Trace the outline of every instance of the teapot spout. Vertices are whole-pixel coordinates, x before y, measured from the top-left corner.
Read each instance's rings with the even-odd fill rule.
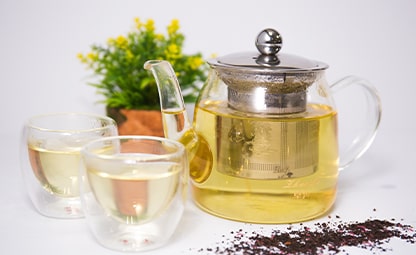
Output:
[[[187,114],[183,98],[177,78],[171,65],[169,62],[162,60],[149,60],[144,64],[144,68],[151,71],[157,83],[160,101],[165,137],[182,142],[188,147],[189,146],[196,142],[196,135],[193,131],[192,127]]]

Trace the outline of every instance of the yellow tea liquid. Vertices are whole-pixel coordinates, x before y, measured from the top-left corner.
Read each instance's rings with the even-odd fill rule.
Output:
[[[35,145],[29,144],[29,154],[31,166],[36,177],[46,191],[60,197],[70,198],[79,196],[79,187],[78,178],[79,174],[80,154],[79,148],[71,148],[59,150],[48,150],[38,147]]]
[[[233,220],[256,223],[288,223],[308,220],[320,216],[330,209],[335,199],[338,171],[337,114],[331,107],[325,105],[309,104],[306,111],[302,113],[283,115],[257,115],[241,113],[230,109],[225,102],[203,101],[196,107],[194,128],[199,138],[199,143],[194,155],[191,155],[190,172],[193,179],[192,186],[194,200],[202,209],[214,215]]]

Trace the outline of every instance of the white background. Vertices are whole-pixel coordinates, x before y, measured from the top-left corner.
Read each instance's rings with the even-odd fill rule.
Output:
[[[75,58],[78,52],[88,53],[91,43],[105,43],[107,38],[125,34],[133,25],[134,17],[153,18],[159,31],[163,31],[172,18],[179,18],[182,32],[186,35],[185,53],[202,52],[206,58],[213,54],[222,55],[238,51],[254,50],[254,38],[261,29],[268,27],[276,28],[283,36],[283,52],[296,54],[328,63],[327,77],[331,84],[343,76],[352,74],[364,77],[377,87],[383,103],[383,117],[377,138],[368,152],[349,169],[341,175],[338,201],[333,212],[355,220],[373,215],[372,208],[377,207],[377,216],[403,218],[408,223],[416,225],[416,211],[415,207],[416,181],[414,162],[416,151],[414,102],[416,98],[415,70],[416,66],[416,2],[409,0],[313,0],[258,0],[254,1],[220,0],[201,1],[167,0],[142,1],[138,0],[0,0],[0,103],[1,121],[0,170],[0,254],[23,254],[31,252],[49,254],[113,254],[95,243],[87,232],[82,221],[60,221],[44,218],[34,212],[24,192],[19,169],[18,150],[20,131],[25,119],[35,114],[56,111],[79,111],[104,113],[104,106],[96,103],[100,98],[92,87],[86,85],[91,73]],[[240,224],[223,220],[204,214],[190,204],[183,224],[173,242],[159,254],[180,254],[192,247],[197,248],[221,239],[221,235],[234,227],[238,229]],[[343,99],[345,116],[340,121],[345,124],[357,108],[354,98]],[[416,250],[415,246],[398,245],[397,249],[408,249],[406,253]]]

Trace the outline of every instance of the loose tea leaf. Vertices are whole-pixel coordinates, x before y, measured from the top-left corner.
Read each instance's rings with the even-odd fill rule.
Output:
[[[340,221],[336,222],[332,221],[317,223],[312,227],[307,227],[302,224],[292,225],[288,226],[286,230],[273,230],[270,234],[266,235],[256,232],[249,233],[245,232],[241,229],[236,232],[231,232],[232,238],[218,244],[213,248],[200,249],[199,252],[208,252],[208,254],[241,254],[245,255],[287,254],[336,254],[344,251],[345,247],[355,247],[372,251],[383,252],[388,250],[385,246],[393,237],[411,244],[415,244],[416,240],[416,231],[412,226],[403,224],[395,221],[395,219],[388,220],[374,219],[369,219],[363,222],[346,222]],[[337,220],[341,217],[336,216]]]

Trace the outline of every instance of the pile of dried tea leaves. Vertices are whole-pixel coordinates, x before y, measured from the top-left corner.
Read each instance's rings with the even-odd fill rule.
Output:
[[[230,233],[232,237],[217,243],[214,247],[199,249],[198,252],[208,254],[222,254],[226,255],[237,254],[249,255],[284,254],[336,254],[344,252],[345,247],[355,247],[372,251],[375,254],[389,250],[385,246],[393,237],[411,244],[415,244],[416,240],[416,230],[411,226],[400,223],[393,219],[387,220],[373,219],[369,219],[363,222],[344,222],[340,220],[316,223],[311,227],[307,227],[302,224],[289,225],[286,230],[273,230],[268,234],[262,234],[255,231],[249,233],[242,230]],[[335,217],[339,220],[339,215]]]

